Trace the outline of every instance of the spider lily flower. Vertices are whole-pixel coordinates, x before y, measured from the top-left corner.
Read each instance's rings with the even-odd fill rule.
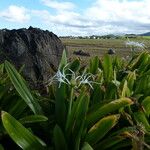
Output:
[[[94,87],[90,84],[94,83],[99,84],[99,83],[89,80],[89,79],[94,77],[94,75],[90,73],[85,74],[85,73],[82,75],[77,77],[79,80],[80,81],[78,86],[76,87],[80,87],[82,83],[83,84],[88,84],[91,88],[92,90],[93,88]]]
[[[67,75],[59,70],[58,71],[54,77],[53,76],[53,81],[58,81],[59,83],[59,88],[61,85],[61,83],[70,84],[70,83],[66,76],[67,76]]]
[[[67,64],[63,69],[62,71],[58,70],[56,74],[48,81],[48,85],[52,84],[54,82],[59,82],[59,87],[58,85],[59,89],[62,83],[69,84],[70,85],[71,84],[69,80],[68,81],[67,76],[70,74],[65,74],[66,67],[69,65]]]
[[[56,74],[49,80],[49,84],[48,85],[52,84],[53,82],[57,82],[59,83],[59,87],[58,85],[59,89],[62,83],[63,83],[71,86],[75,88],[79,88],[82,84],[88,84],[91,88],[92,90],[93,88],[92,84],[94,83],[95,84],[100,84],[100,83],[92,81],[91,79],[90,81],[91,77],[93,79],[94,77],[94,75],[90,73],[85,74],[84,72],[82,75],[78,76],[76,76],[75,72],[70,69],[67,69],[66,66],[65,66],[62,71],[58,70]],[[70,74],[65,74],[65,71],[68,70],[70,71]],[[70,76],[71,78],[71,80],[67,80],[69,79],[66,77]]]
[[[90,84],[94,83],[98,83],[97,84],[99,83],[91,81],[89,79],[94,77],[94,75],[90,73],[85,74],[84,72],[82,75],[78,76],[76,76],[74,72],[70,69],[67,69],[73,74],[69,74],[72,75],[72,78],[70,83],[72,83],[70,84],[76,88],[78,88],[82,85],[80,84],[88,84],[91,88],[92,90],[93,88],[94,87]]]
[[[145,48],[145,44],[143,43],[141,43],[133,41],[128,41],[124,43],[126,44],[126,46],[136,47],[139,48],[144,49]]]

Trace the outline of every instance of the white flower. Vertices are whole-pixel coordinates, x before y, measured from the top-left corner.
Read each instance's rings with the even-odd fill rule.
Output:
[[[58,85],[59,89],[62,83],[74,86],[75,88],[79,88],[82,84],[87,84],[93,89],[92,83],[99,84],[101,83],[95,82],[89,79],[93,79],[94,77],[94,75],[90,73],[84,73],[81,75],[77,76],[75,73],[75,72],[68,68],[67,70],[67,66],[69,65],[66,65],[61,72],[59,69],[56,74],[48,81],[48,85],[52,84],[54,82],[59,82],[59,87]],[[65,71],[68,70],[72,73],[68,74],[65,74]],[[71,78],[70,82],[67,77],[70,76]]]
[[[65,74],[66,68],[68,65],[68,63],[63,69],[62,71],[58,70],[56,74],[48,81],[48,85],[52,84],[54,82],[59,82],[59,88],[61,85],[61,83],[70,84],[70,82],[67,78],[67,76],[70,74]]]
[[[88,84],[91,88],[92,90],[93,88],[92,83],[99,84],[101,83],[95,82],[90,80],[90,78],[94,78],[94,75],[90,73],[86,73],[88,74],[83,74],[80,76],[78,76],[78,78],[80,81],[78,86],[79,88],[81,84]]]
[[[128,41],[124,43],[126,44],[126,46],[136,47],[139,48],[144,49],[145,48],[145,44],[141,42],[141,43],[133,41]]]

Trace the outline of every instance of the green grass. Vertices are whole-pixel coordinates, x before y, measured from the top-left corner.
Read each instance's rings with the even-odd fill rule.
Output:
[[[150,36],[142,36],[142,38],[146,39],[150,39]]]

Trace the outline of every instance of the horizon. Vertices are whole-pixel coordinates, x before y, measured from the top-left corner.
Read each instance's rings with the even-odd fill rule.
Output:
[[[28,0],[24,1],[16,0],[1,0],[0,11],[0,29],[5,29],[3,28],[12,29],[28,28],[31,26],[45,30],[50,31],[59,36],[88,36],[97,35],[99,36],[112,34],[116,35],[125,34],[140,34],[144,33],[149,32],[150,26],[150,15],[149,11],[150,1],[148,0],[80,0],[82,1],[76,0],[64,1],[60,0]]]
[[[61,35],[57,37],[87,37],[96,36],[100,37],[105,36],[121,36],[130,35],[141,36],[139,35],[150,33],[150,32],[148,32],[139,34],[129,33],[125,34],[127,33],[117,34],[113,33],[115,34],[109,34],[95,35],[97,34],[93,35],[92,34],[90,35]],[[37,27],[31,26],[28,27],[27,28],[25,27],[19,28],[15,28],[11,29],[5,28],[0,29],[1,30],[17,30],[24,29],[28,30],[30,28],[39,29],[44,31],[53,32],[46,29],[45,30]]]

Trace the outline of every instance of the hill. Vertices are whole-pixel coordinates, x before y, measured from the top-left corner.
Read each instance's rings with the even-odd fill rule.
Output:
[[[148,33],[139,34],[142,36],[150,36],[150,32],[146,32]]]

